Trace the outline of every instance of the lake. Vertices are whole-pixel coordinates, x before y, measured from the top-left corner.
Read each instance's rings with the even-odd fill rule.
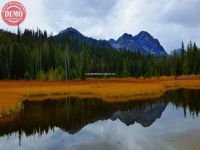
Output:
[[[196,150],[200,150],[200,119],[199,115],[200,109],[200,90],[187,90],[181,89],[179,90],[166,92],[164,95],[159,98],[148,100],[133,101],[113,103],[109,103],[97,98],[79,99],[80,98],[73,97],[57,100],[31,101],[27,100],[23,101],[22,108],[18,113],[0,118],[0,149],[3,150],[24,149],[33,150],[37,149],[44,150],[64,150],[134,150]]]

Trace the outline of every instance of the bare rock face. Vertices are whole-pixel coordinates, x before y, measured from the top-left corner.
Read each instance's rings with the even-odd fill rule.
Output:
[[[159,39],[156,39],[147,32],[145,31],[141,31],[138,35],[134,36],[131,35],[126,33],[122,35],[119,39],[115,41],[114,39],[109,40],[109,42],[113,48],[119,49],[123,49],[132,51],[139,52],[146,55],[150,54],[158,56],[168,55],[167,54],[163,47],[158,40]]]

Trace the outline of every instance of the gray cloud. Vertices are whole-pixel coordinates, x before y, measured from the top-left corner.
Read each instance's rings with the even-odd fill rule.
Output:
[[[118,1],[118,0],[79,0],[58,0],[54,2],[49,2],[49,0],[43,0],[44,5],[45,5],[47,10],[50,11],[54,10],[52,11],[57,15],[61,16],[66,15],[71,15],[75,17],[92,17],[90,18],[96,17],[94,18],[106,17]]]
[[[200,11],[199,7],[200,5],[200,1],[198,0],[183,0],[179,1],[171,1],[171,3],[169,3],[167,7],[166,6],[163,12],[163,15],[161,15],[161,21],[165,22],[166,23],[178,24],[179,25],[191,28],[196,27],[200,25],[200,16],[199,18]]]
[[[200,37],[198,33],[200,32],[200,17],[198,16],[200,13],[200,0],[179,0],[181,1],[173,0],[155,0],[151,1],[147,0],[59,0],[55,1],[43,0],[21,0],[26,6],[28,14],[25,22],[20,26],[23,28],[34,28],[39,27],[55,34],[64,29],[71,26],[77,29],[87,36],[104,39],[117,38],[125,32],[135,35],[142,30],[145,30],[151,33],[154,37],[159,39],[161,43],[168,52],[176,48],[179,48],[182,40],[186,43],[191,40],[196,41],[199,46],[200,44]],[[17,29],[5,25],[0,19],[0,28],[8,29],[12,31]],[[3,0],[0,4],[1,8],[7,0]]]

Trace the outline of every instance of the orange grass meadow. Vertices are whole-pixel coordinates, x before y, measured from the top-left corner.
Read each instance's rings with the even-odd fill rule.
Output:
[[[114,102],[143,99],[148,99],[157,97],[162,95],[165,91],[169,90],[173,90],[181,88],[192,89],[200,89],[200,76],[194,76],[182,76],[176,79],[173,77],[165,77],[144,79],[142,78],[137,79],[133,78],[121,79],[114,78],[110,79],[89,79],[85,81],[79,81],[79,80],[59,82],[37,81],[0,81],[0,116],[7,115],[13,112],[17,112],[20,108],[20,104],[24,99],[37,100],[43,100],[49,98],[60,98],[72,96],[81,97],[97,97],[102,99],[108,102]]]

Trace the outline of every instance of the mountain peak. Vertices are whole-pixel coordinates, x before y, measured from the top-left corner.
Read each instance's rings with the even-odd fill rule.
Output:
[[[67,35],[68,39],[76,40],[80,40],[78,41],[86,43],[89,45],[102,47],[106,47],[111,48],[111,46],[108,41],[104,40],[98,40],[88,37],[84,35],[74,28],[70,27],[66,29],[58,33],[60,34],[56,35],[57,38],[60,39],[64,36]]]
[[[138,51],[144,54],[150,54],[158,56],[167,55],[167,54],[164,49],[160,44],[158,40],[154,38],[151,34],[145,31],[141,31],[140,33],[133,37],[131,34],[124,33],[120,38],[116,41],[111,40],[109,41],[112,47],[118,49],[124,49],[134,51]]]
[[[150,33],[149,33],[146,31],[140,31],[138,35],[146,35],[151,36]]]
[[[140,52],[143,54],[147,55],[149,54],[158,56],[167,55],[166,51],[164,49],[157,39],[155,39],[152,35],[145,31],[141,31],[140,33],[135,36],[130,35],[132,34],[125,33],[115,41],[114,39],[110,39],[109,41],[102,40],[98,40],[91,38],[87,37],[82,34],[77,30],[71,27],[68,28],[62,31],[57,35],[59,37],[63,35],[61,34],[67,33],[68,37],[69,38],[74,39],[78,39],[81,41],[83,41],[92,45],[98,46],[102,46],[111,47],[117,49],[121,49],[128,50],[136,52]]]
[[[60,32],[59,34],[68,33],[82,34],[79,32],[79,31],[72,27],[70,27]]]
[[[141,45],[141,49],[147,53],[148,53],[159,56],[166,55],[167,55],[167,54],[163,47],[160,43],[158,39],[156,39],[149,33],[145,31],[141,31],[138,35],[134,36],[134,41],[140,45]]]
[[[145,31],[141,31],[137,36],[138,37],[140,37],[140,39],[144,39],[148,38],[149,39],[153,39],[153,36],[149,33]]]
[[[123,39],[124,40],[129,40],[133,38],[133,36],[131,34],[125,33],[117,40]]]
[[[65,30],[68,32],[76,32],[81,33],[79,31],[72,27],[70,27]]]

